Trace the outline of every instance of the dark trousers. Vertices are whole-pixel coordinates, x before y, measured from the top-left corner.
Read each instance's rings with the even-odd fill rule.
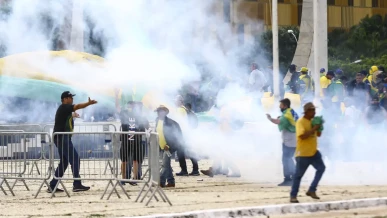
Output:
[[[296,147],[291,147],[285,146],[283,143],[282,148],[282,158],[283,170],[284,180],[287,181],[291,180],[294,176],[295,170],[295,164],[293,159]]]
[[[181,169],[182,172],[188,172],[187,169],[186,161],[186,157],[184,149],[178,149],[177,152],[177,154],[179,162]],[[197,172],[199,171],[198,162],[195,158],[190,157],[191,163],[192,161],[193,168],[193,172]]]
[[[55,144],[58,149],[60,160],[59,164],[55,172],[55,177],[59,178],[63,176],[69,164],[70,163],[73,174],[73,178],[80,178],[80,159],[78,154],[72,143],[71,138],[68,136],[63,136],[61,137],[53,140]],[[53,179],[50,183],[50,187],[55,187],[58,181],[59,180]],[[77,186],[81,184],[81,180],[74,180],[73,185]]]
[[[301,181],[302,178],[310,165],[312,165],[316,170],[315,176],[312,182],[308,191],[309,192],[316,192],[319,181],[320,181],[325,170],[325,165],[322,159],[322,155],[318,150],[315,155],[311,157],[296,157],[296,170],[295,175],[293,179],[293,182],[290,195],[292,197],[297,197],[298,192]]]
[[[175,184],[175,180],[172,172],[171,161],[171,157],[168,156],[164,151],[162,154],[162,166],[160,174],[160,185],[165,186],[166,182],[169,184]]]

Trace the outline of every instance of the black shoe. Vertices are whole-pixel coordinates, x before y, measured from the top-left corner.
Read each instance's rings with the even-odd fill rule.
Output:
[[[128,182],[129,184],[133,186],[137,186],[137,183],[135,182]]]
[[[59,193],[64,192],[64,190],[57,188],[55,191],[55,193]],[[48,188],[46,192],[48,193],[52,193],[52,190],[55,188],[50,188],[52,189]]]
[[[184,172],[182,171],[178,173],[176,173],[176,176],[188,176],[189,175],[188,172]]]
[[[281,183],[277,185],[280,186],[292,186],[292,182],[293,184],[292,180],[285,180]]]
[[[73,187],[73,192],[79,192],[91,190],[89,189],[91,188],[86,186],[80,185],[76,186]]]
[[[198,171],[194,171],[190,173],[189,176],[200,176],[200,173]]]
[[[295,197],[291,197],[290,199],[290,203],[299,203],[298,199]]]

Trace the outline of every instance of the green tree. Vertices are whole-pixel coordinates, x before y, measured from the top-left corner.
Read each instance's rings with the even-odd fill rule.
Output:
[[[288,30],[292,30],[298,40],[299,32],[298,27],[294,26],[286,26],[284,27],[280,27],[278,31],[279,59],[280,68],[280,72],[285,73],[288,67],[292,62],[297,45],[297,41],[295,39],[293,35],[288,33]],[[271,30],[266,30],[257,40],[261,41],[261,45],[263,49],[263,52],[268,59],[271,60],[273,59],[273,36]]]

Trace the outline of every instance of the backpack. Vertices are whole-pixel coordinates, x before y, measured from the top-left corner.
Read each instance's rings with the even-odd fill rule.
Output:
[[[198,127],[198,119],[195,113],[190,110],[186,109],[188,120],[190,127],[194,129]]]

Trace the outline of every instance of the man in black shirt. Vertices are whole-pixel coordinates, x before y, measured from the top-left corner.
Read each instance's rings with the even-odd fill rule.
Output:
[[[294,94],[298,94],[299,92],[299,88],[297,84],[297,82],[299,79],[300,73],[296,71],[297,66],[295,64],[291,64],[289,67],[289,71],[291,74],[291,78],[287,85],[288,85],[290,89]]]
[[[79,179],[80,177],[79,173],[80,167],[80,159],[78,154],[72,143],[71,139],[71,135],[56,135],[54,138],[54,143],[58,149],[60,160],[59,164],[55,172],[55,177],[59,178],[62,177],[67,168],[69,163],[70,163],[73,174],[74,179]],[[88,99],[88,102],[74,105],[73,102],[73,97],[76,96],[68,91],[62,92],[61,99],[62,103],[57,110],[55,117],[55,123],[53,132],[73,132],[74,122],[73,118],[73,114],[76,110],[85,108],[98,102],[94,100]],[[74,180],[73,185],[73,192],[87,191],[91,188],[81,185],[81,180]],[[54,178],[50,183],[50,187],[47,191],[51,193],[57,185],[58,181]],[[63,192],[63,190],[57,188],[55,192]]]
[[[366,102],[369,102],[369,86],[363,82],[364,77],[361,73],[357,73],[356,78],[356,79],[349,83],[347,87],[347,91],[348,95],[349,96],[354,99],[353,100],[354,104],[357,109],[362,110],[366,107]]]

